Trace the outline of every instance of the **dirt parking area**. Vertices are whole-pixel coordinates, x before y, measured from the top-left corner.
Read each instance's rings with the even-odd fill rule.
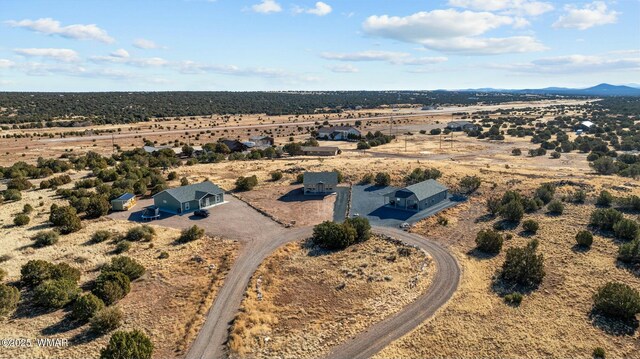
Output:
[[[269,218],[258,213],[248,205],[240,200],[230,195],[225,195],[225,203],[208,209],[211,215],[207,218],[196,217],[193,213],[177,215],[162,213],[160,219],[149,222],[154,225],[178,229],[185,229],[196,225],[204,229],[209,236],[217,236],[227,239],[246,241],[257,239],[268,239],[284,228]],[[146,199],[138,202],[137,206],[131,212],[115,212],[109,215],[109,218],[142,222],[141,216],[143,208],[153,204],[153,199]]]

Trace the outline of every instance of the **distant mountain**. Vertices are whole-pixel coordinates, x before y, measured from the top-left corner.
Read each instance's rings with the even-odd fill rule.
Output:
[[[622,85],[613,85],[604,83],[592,87],[580,89],[573,88],[551,87],[539,89],[523,89],[519,90],[501,89],[486,88],[480,89],[470,89],[465,91],[484,92],[496,92],[519,93],[527,94],[552,95],[595,96],[640,96],[640,88]]]

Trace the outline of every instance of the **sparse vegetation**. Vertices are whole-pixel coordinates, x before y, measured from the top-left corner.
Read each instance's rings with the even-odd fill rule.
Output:
[[[182,231],[181,235],[178,240],[178,242],[183,243],[185,243],[193,241],[200,239],[204,236],[205,232],[204,229],[201,228],[196,225],[193,225],[193,226],[189,228]]]
[[[154,350],[154,346],[150,339],[142,332],[138,330],[134,330],[129,332],[123,331],[114,332],[107,345],[100,353],[100,359],[122,359],[120,358],[150,359]]]
[[[593,242],[593,236],[591,232],[584,230],[580,231],[576,234],[576,241],[578,245],[586,248],[590,248]]]
[[[537,221],[530,219],[523,221],[522,226],[524,231],[534,234],[538,232],[539,227],[539,223]]]
[[[93,294],[89,293],[83,296],[79,297],[74,303],[72,308],[71,315],[74,319],[82,322],[86,322],[90,320],[96,313],[105,308],[104,302],[99,298]]]
[[[124,274],[132,281],[142,276],[145,272],[145,268],[137,261],[131,258],[124,256],[119,256],[111,259],[110,263],[103,266],[102,271],[105,272],[119,272]]]
[[[107,305],[113,304],[126,296],[130,290],[130,280],[126,275],[120,272],[102,272],[97,278],[95,282],[95,286],[92,292],[98,297]]]
[[[501,271],[501,278],[506,282],[510,284],[515,284],[527,288],[537,287],[542,281],[545,276],[544,265],[544,255],[535,253],[538,245],[535,239],[523,247],[516,247],[508,249],[506,253],[506,258]]]
[[[375,185],[378,186],[384,187],[389,186],[391,182],[391,178],[389,174],[385,172],[380,172],[376,174],[375,179]]]
[[[50,231],[42,231],[37,233],[33,238],[35,242],[35,246],[39,247],[43,247],[47,246],[52,245],[58,242],[59,238],[59,233],[53,230],[48,230]]]
[[[599,288],[594,297],[594,309],[608,316],[625,320],[633,318],[638,313],[640,313],[640,295],[638,291],[623,283],[615,282],[610,282]]]
[[[126,233],[125,239],[131,242],[135,242],[142,241],[147,242],[152,241],[155,237],[156,233],[153,227],[146,225],[142,225],[137,227],[132,228]]]
[[[1,318],[10,314],[17,308],[18,303],[20,299],[20,293],[18,289],[12,286],[0,283],[0,318]]]
[[[99,334],[103,334],[114,330],[120,327],[124,314],[120,308],[116,306],[109,306],[111,307],[106,307],[96,312],[90,320],[90,326],[92,331]]]
[[[478,249],[486,253],[493,254],[499,253],[502,247],[503,243],[503,239],[502,235],[498,232],[490,229],[486,229],[479,232],[477,234],[475,242]]]
[[[253,176],[245,177],[241,177],[236,180],[236,191],[249,191],[253,189],[258,183],[258,179],[254,174]]]

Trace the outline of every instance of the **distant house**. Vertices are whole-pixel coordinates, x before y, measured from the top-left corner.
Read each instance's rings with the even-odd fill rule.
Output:
[[[302,150],[304,155],[309,156],[334,156],[339,155],[340,151],[338,147],[318,147],[304,146],[300,149]]]
[[[452,121],[447,124],[447,129],[451,130],[452,131],[461,131],[474,130],[478,128],[478,125],[472,123],[468,121]]]
[[[130,193],[126,193],[111,201],[111,207],[113,211],[127,211],[131,208],[136,205],[136,198],[134,194]]]
[[[430,179],[410,186],[393,191],[384,195],[386,206],[398,209],[414,211],[420,211],[437,204],[447,199],[448,195],[448,188],[434,180]]]
[[[357,129],[353,127],[349,126],[334,126],[332,127],[323,127],[317,130],[317,138],[327,140],[354,140],[361,137],[361,132]]]
[[[580,123],[580,127],[585,130],[587,130],[594,126],[595,124],[593,122],[589,121],[583,121]]]
[[[254,143],[256,147],[268,147],[273,146],[275,142],[273,137],[265,136],[253,136],[249,138],[249,142],[250,141]]]
[[[149,146],[143,146],[143,150],[146,152],[151,154],[161,150],[168,149],[172,150],[177,156],[182,156],[183,154],[182,147],[160,146],[161,147]],[[194,154],[200,154],[204,151],[202,146],[196,146],[198,145],[194,146],[190,146],[194,149]]]
[[[206,209],[224,203],[224,192],[221,188],[209,181],[206,181],[201,183],[174,188],[163,191],[153,196],[154,204],[160,211],[176,214],[182,214],[201,209]]]
[[[303,181],[304,191],[304,195],[324,195],[334,193],[338,184],[338,174],[335,172],[305,172]]]
[[[220,142],[224,144],[229,148],[231,152],[242,152],[247,150],[248,146],[240,141],[238,140],[234,140],[224,139],[220,141]]]

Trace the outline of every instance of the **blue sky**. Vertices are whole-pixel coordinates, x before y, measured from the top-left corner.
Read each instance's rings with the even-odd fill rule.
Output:
[[[321,2],[302,0],[128,0],[93,1],[65,0],[48,1],[1,0],[0,5],[0,91],[100,91],[175,90],[417,90],[488,87],[507,88],[530,88],[552,86],[586,87],[603,82],[618,84],[640,83],[640,0],[593,1],[495,0],[326,0]]]

